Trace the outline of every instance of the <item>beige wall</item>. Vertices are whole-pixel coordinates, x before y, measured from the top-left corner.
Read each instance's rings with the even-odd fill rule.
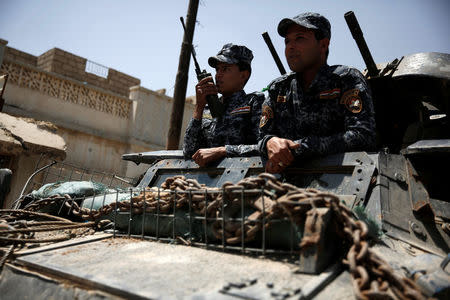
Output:
[[[12,175],[10,190],[5,200],[4,208],[11,208],[11,206],[14,202],[19,196],[27,181],[30,176],[35,170],[37,162],[41,159],[40,166],[44,166],[51,162],[51,160],[45,158],[41,158],[41,156],[36,154],[23,154],[16,156],[12,157],[11,167]],[[28,186],[31,187],[34,181],[38,183],[43,179],[38,175],[33,179]]]
[[[27,64],[15,62],[5,58],[0,71],[11,74],[4,94],[5,104],[3,111],[12,115],[29,117],[39,120],[50,121],[59,127],[58,134],[64,138],[67,144],[67,151],[66,162],[83,168],[117,174],[123,176],[133,177],[139,175],[145,171],[147,166],[143,165],[137,166],[133,163],[122,161],[121,154],[159,150],[164,149],[168,130],[172,103],[173,99],[163,94],[136,85],[130,89],[129,98],[93,85],[84,83],[78,80],[40,69]],[[186,101],[180,146],[194,107],[192,101]]]
[[[65,162],[77,166],[89,166],[89,169],[100,170],[110,173],[124,174],[126,170],[126,164],[120,159],[118,159],[123,153],[127,151],[128,144],[123,142],[104,138],[74,130],[60,127],[57,133],[65,139],[67,147]]]
[[[130,98],[136,102],[134,119],[135,121],[131,130],[131,137],[135,140],[147,140],[154,144],[165,146],[169,127],[170,117],[172,106],[173,98],[163,95],[142,87],[138,86],[130,88]],[[185,104],[182,128],[182,137],[183,139],[185,130],[193,112],[194,106],[192,103],[186,102]],[[180,140],[180,146],[182,146],[182,139]]]
[[[39,120],[45,120],[67,128],[84,131],[90,134],[99,135],[103,137],[112,138],[126,142],[128,137],[129,125],[129,119],[121,118],[111,114],[92,109],[88,106],[80,105],[66,101],[61,101],[61,99],[44,94],[39,91],[13,84],[9,81],[4,94],[5,103],[9,106],[15,107],[16,109],[5,107],[5,112],[11,112],[14,114],[19,114]]]

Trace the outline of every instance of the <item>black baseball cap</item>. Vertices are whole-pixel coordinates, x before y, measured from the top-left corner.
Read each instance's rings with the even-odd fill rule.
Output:
[[[245,46],[237,45],[229,43],[223,46],[216,56],[213,56],[208,59],[208,63],[211,67],[215,68],[218,62],[222,62],[230,64],[237,64],[241,62],[251,65],[251,60],[252,62],[253,56],[252,51]]]
[[[293,24],[297,24],[303,27],[321,32],[323,38],[331,38],[331,26],[329,21],[323,16],[317,13],[307,12],[298,15],[292,18],[288,18],[282,19],[278,25],[278,32],[280,36],[285,37],[288,27]]]

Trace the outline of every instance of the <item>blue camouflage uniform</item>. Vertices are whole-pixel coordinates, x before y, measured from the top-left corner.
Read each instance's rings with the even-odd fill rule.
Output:
[[[245,94],[243,89],[223,101],[225,105],[225,110],[224,115],[220,118],[212,118],[209,112],[209,110],[205,109],[202,120],[191,119],[185,134],[183,151],[185,156],[191,157],[198,149],[225,146],[227,154],[227,156],[244,156],[259,155],[257,143],[259,121],[261,114],[261,106],[264,100],[264,94],[258,93]]]
[[[259,130],[259,121],[261,114],[261,106],[265,98],[263,93],[256,92],[247,94],[242,90],[226,98],[222,97],[219,100],[224,104],[225,110],[223,116],[216,118],[212,118],[207,107],[204,109],[202,121],[192,118],[185,132],[183,151],[186,157],[191,157],[198,149],[225,146],[226,150],[227,156],[244,156],[259,155],[257,141]],[[252,52],[246,47],[229,43],[223,46],[217,55],[209,58],[208,62],[212,67],[216,67],[217,62],[224,62],[230,64],[244,63],[250,65],[253,58]]]
[[[292,140],[300,144],[300,148],[293,151],[296,156],[324,155],[341,152],[365,150],[372,150],[375,144],[375,125],[373,105],[368,85],[358,70],[344,66],[333,66],[323,65],[313,82],[307,90],[303,90],[298,80],[295,72],[281,77],[273,81],[269,86],[269,95],[263,104],[260,126],[260,136],[259,147],[262,154],[267,157],[266,143],[270,138],[275,136]]]
[[[263,105],[260,126],[259,149],[262,155],[267,158],[267,141],[274,136],[292,140],[300,145],[299,149],[291,150],[296,158],[302,158],[320,155],[326,155],[340,152],[372,150],[375,146],[375,126],[374,111],[370,89],[362,74],[356,69],[341,65],[331,66],[325,64],[319,70],[314,80],[307,89],[303,89],[298,74],[294,72],[280,77],[271,82],[268,87],[268,96]],[[284,19],[279,23],[278,32],[283,37],[292,22],[311,29],[322,31],[322,37],[330,38],[330,24],[324,17],[314,13],[305,13],[290,19]]]

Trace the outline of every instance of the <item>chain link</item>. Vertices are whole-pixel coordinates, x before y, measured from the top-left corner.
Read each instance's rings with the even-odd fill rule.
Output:
[[[329,208],[333,211],[338,234],[347,242],[348,250],[346,257],[343,261],[348,267],[351,274],[355,294],[358,299],[424,299],[416,283],[405,277],[398,276],[390,266],[370,249],[368,241],[368,226],[363,222],[355,219],[352,211],[341,202],[337,195],[310,188],[305,189],[286,183],[280,183],[273,174],[263,173],[256,177],[248,177],[235,184],[226,181],[221,188],[209,188],[193,179],[187,179],[182,175],[167,178],[160,188],[146,188],[138,196],[134,196],[129,200],[118,202],[113,202],[98,209],[91,209],[80,207],[78,203],[66,195],[64,196],[66,205],[72,209],[73,214],[85,220],[94,221],[117,210],[137,214],[148,213],[171,213],[174,207],[181,208],[190,205],[194,213],[216,219],[212,227],[215,237],[220,240],[224,237],[226,243],[233,244],[242,242],[243,235],[245,242],[253,240],[263,227],[269,228],[271,219],[280,218],[287,218],[296,225],[303,224],[308,214],[314,216],[316,208]],[[224,204],[239,205],[241,201],[240,196],[245,193],[245,203],[255,208],[255,212],[245,218],[243,226],[240,221],[231,221],[223,222],[223,210]],[[319,242],[319,235],[312,235],[302,239],[299,246],[302,250]],[[304,225],[314,232],[315,221],[311,221]],[[48,201],[41,201],[33,204],[33,208],[43,205],[48,205]],[[61,201],[56,196],[52,201]]]

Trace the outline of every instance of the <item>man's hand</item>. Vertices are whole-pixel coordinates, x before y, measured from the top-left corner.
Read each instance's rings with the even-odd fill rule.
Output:
[[[224,147],[217,147],[215,148],[210,148],[200,149],[196,151],[192,158],[200,167],[204,167],[205,166],[209,163],[217,160],[226,156],[226,148]]]
[[[212,77],[208,77],[204,78],[196,85],[196,103],[194,111],[193,116],[194,119],[201,120],[206,103],[206,96],[209,95],[217,94],[218,92],[216,85],[214,85]]]
[[[268,156],[268,161],[266,165],[266,171],[270,173],[280,173],[288,166],[294,161],[294,157],[291,151],[292,149],[296,149],[300,147],[300,144],[293,142],[292,140],[275,137],[272,137],[266,144]]]

